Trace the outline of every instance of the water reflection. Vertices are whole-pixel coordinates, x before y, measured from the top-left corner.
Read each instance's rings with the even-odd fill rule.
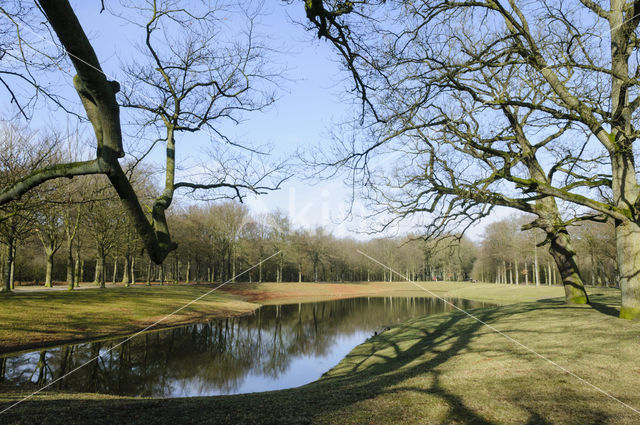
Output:
[[[0,358],[0,380],[4,385],[41,387],[100,354],[99,358],[54,385],[59,390],[138,396],[175,397],[242,393],[287,388],[311,382],[336,364],[354,347],[383,327],[414,317],[451,310],[449,306],[434,298],[358,298],[346,300],[262,307],[250,316],[220,320],[141,335],[111,350],[123,338],[106,341],[65,346]],[[464,308],[479,307],[483,304],[457,299],[456,304]]]

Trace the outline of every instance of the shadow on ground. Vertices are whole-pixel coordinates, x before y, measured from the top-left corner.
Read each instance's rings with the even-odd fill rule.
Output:
[[[619,405],[551,366],[538,357],[462,313],[449,313],[414,319],[376,336],[354,350],[335,368],[318,381],[299,388],[272,392],[216,397],[144,400],[55,395],[45,396],[55,398],[24,402],[0,417],[0,423],[52,423],[79,424],[144,423],[165,424],[188,423],[235,424],[379,423],[384,424],[469,424],[632,423],[637,419]],[[599,319],[604,323],[596,335],[607,334],[607,326],[615,326],[612,320],[589,308],[562,306],[554,300],[472,311],[483,322],[490,323],[514,338],[535,340],[537,347],[562,362],[571,358],[573,348],[585,337],[578,331],[582,325]],[[595,300],[597,305],[609,312],[616,310],[604,298]],[[622,385],[617,393],[626,391]]]

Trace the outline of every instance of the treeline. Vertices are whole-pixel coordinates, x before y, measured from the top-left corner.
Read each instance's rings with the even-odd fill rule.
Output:
[[[403,279],[402,275],[414,280],[457,280],[474,279],[488,282],[522,284],[560,284],[561,280],[555,264],[544,245],[544,233],[539,230],[522,231],[522,226],[532,220],[527,216],[514,216],[488,225],[482,242],[474,242],[467,238],[446,237],[438,241],[425,241],[413,235],[400,238],[378,238],[367,241],[335,237],[321,228],[312,230],[296,228],[283,212],[277,211],[264,215],[252,215],[243,204],[231,201],[185,206],[173,205],[168,219],[173,239],[178,245],[160,266],[149,259],[138,233],[125,213],[115,191],[104,176],[85,176],[50,181],[27,193],[18,201],[4,205],[1,210],[0,231],[0,268],[6,289],[13,288],[14,282],[51,286],[56,282],[65,282],[71,289],[83,282],[92,282],[103,287],[108,282],[127,285],[138,282],[262,282],[266,281],[289,282],[395,281]],[[19,128],[5,126],[0,143],[0,175],[3,187],[25,176],[34,168],[58,161],[61,157],[77,161],[77,149],[53,135],[44,138]],[[569,228],[584,282],[594,285],[617,285],[614,227],[612,223],[584,222]],[[150,212],[154,201],[160,194],[149,172],[139,164],[129,163],[127,172],[139,195],[143,208]],[[363,251],[398,272],[393,273],[357,252]]]
[[[543,232],[538,229],[523,231],[522,226],[530,222],[532,218],[522,215],[514,215],[508,218],[488,224],[484,237],[477,247],[477,258],[473,266],[473,277],[481,281],[514,284],[563,284],[555,263],[548,250],[548,243]],[[614,224],[610,221],[605,223],[584,221],[569,228],[573,249],[576,251],[579,269],[585,284],[604,286],[618,286]]]
[[[471,273],[476,247],[465,238],[462,247],[448,246],[431,252],[423,241],[409,238],[379,238],[367,241],[335,237],[321,228],[313,230],[295,228],[285,214],[278,211],[263,215],[252,215],[242,203],[229,201],[175,209],[169,218],[174,239],[178,245],[161,266],[151,262],[142,249],[142,243],[122,213],[119,201],[111,199],[44,202],[28,214],[23,210],[0,225],[2,241],[5,247],[2,251],[2,272],[21,284],[39,284],[50,286],[55,282],[65,282],[70,288],[87,281],[103,286],[109,282],[127,285],[137,282],[222,282],[229,281],[252,282],[333,282],[356,281],[398,281],[404,278],[370,261],[357,251],[366,252],[403,275],[415,280],[434,279],[462,280]],[[262,260],[269,257],[267,261],[256,266]]]

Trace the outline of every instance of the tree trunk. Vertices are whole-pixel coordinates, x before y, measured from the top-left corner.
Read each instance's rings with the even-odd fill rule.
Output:
[[[565,302],[568,304],[588,304],[589,300],[577,264],[575,252],[571,246],[570,242],[570,238],[565,228],[548,235],[551,240],[549,251],[556,264],[561,276],[565,292]]]
[[[54,250],[47,248],[45,248],[45,260],[46,264],[45,281],[45,287],[50,288],[52,287],[52,276],[53,266]]]
[[[620,223],[616,225],[616,243],[618,263],[619,279],[622,296],[622,304],[619,317],[627,319],[633,319],[640,318],[640,226],[632,222],[626,223]]]
[[[185,279],[185,283],[188,284],[190,283],[190,275],[191,261],[189,258],[187,261],[186,268]]]
[[[236,273],[236,258],[235,251],[232,255],[232,263],[231,282],[234,283],[235,283]]]
[[[146,285],[149,286],[151,285],[151,260],[149,259],[148,261],[147,270]]]
[[[115,285],[116,283],[118,261],[118,257],[116,256],[114,256],[114,261],[112,279],[112,284]]]
[[[11,290],[15,289],[15,279],[14,281],[15,273],[15,260],[17,256],[16,254],[17,252],[17,245],[14,241],[12,252],[12,254],[10,268],[10,284]]]
[[[105,287],[105,283],[104,262],[105,257],[101,254],[99,254],[96,260],[95,276],[94,280],[94,284],[99,286],[103,289]]]
[[[534,236],[534,267],[535,285],[538,286],[540,285],[539,272],[538,258],[537,251],[537,236]],[[568,303],[574,303],[569,301],[569,298],[565,298]],[[574,254],[574,263],[575,261],[575,252]],[[578,271],[576,265],[576,272]],[[580,279],[580,283],[582,284],[582,282]],[[586,291],[585,294],[586,296]]]
[[[131,256],[130,268],[130,272],[131,284],[134,285],[135,285],[136,281],[135,266],[135,256]]]
[[[6,247],[6,255],[5,260],[6,260],[4,268],[4,280],[5,284],[3,290],[4,291],[9,293],[12,289],[11,275],[11,271],[13,260],[13,250],[14,238],[8,238],[8,243]]]
[[[129,267],[130,259],[130,255],[125,255],[124,257],[123,274],[121,283],[126,287],[130,286],[129,272],[130,266]]]
[[[74,276],[74,262],[72,246],[72,239],[67,244],[67,250],[66,273],[66,280],[69,290],[73,290],[75,285]]]

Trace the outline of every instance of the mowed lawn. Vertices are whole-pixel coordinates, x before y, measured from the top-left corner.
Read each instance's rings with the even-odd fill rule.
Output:
[[[306,302],[362,296],[428,296],[432,294],[449,297],[462,297],[476,300],[503,303],[562,296],[562,287],[531,287],[455,282],[427,282],[417,283],[425,290],[406,282],[373,282],[360,284],[292,283],[230,284],[210,294],[170,317],[165,316],[211,290],[215,285],[155,285],[151,286],[137,285],[132,287],[110,286],[104,289],[94,288],[73,291],[23,289],[10,294],[0,294],[0,353],[81,340],[128,334],[139,330],[163,318],[154,328],[160,328],[204,321],[208,319],[249,313],[263,304]]]
[[[148,399],[113,397],[91,394],[44,393],[24,402],[0,416],[0,423],[145,423],[277,424],[281,423],[384,424],[633,424],[640,423],[640,396],[640,323],[617,319],[619,292],[612,290],[591,290],[593,306],[567,306],[549,296],[562,295],[562,288],[437,283],[428,283],[429,289],[442,295],[456,295],[503,303],[500,307],[472,310],[472,314],[503,334],[460,312],[444,313],[410,320],[374,337],[357,347],[339,364],[318,381],[294,389],[232,396],[173,399]],[[398,292],[411,295],[413,289],[400,284],[375,284],[370,286],[383,295],[395,285]],[[27,393],[8,390],[0,396],[5,407]],[[309,298],[322,296],[320,290],[307,287]],[[275,300],[278,288],[273,285],[265,299]],[[258,291],[259,287],[255,285],[243,290]],[[241,290],[234,286],[234,297]]]
[[[142,329],[211,290],[209,286],[156,285],[158,286],[112,287],[69,291],[59,290],[37,291],[17,291],[11,294],[0,294],[0,353],[66,342],[132,333]],[[227,293],[216,291],[159,323],[157,328],[204,321],[211,318],[242,314],[252,311],[259,306]]]

